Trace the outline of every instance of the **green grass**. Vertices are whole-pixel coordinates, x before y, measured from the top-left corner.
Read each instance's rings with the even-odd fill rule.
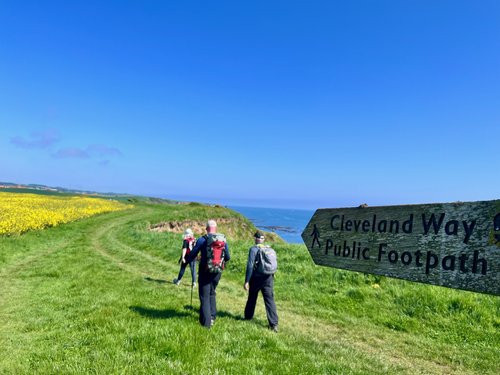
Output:
[[[500,373],[500,298],[315,266],[304,246],[276,243],[280,268],[276,277],[275,292],[280,320],[280,331],[277,335],[268,330],[261,299],[253,322],[241,320],[246,295],[242,287],[249,239],[250,228],[236,233],[230,241],[232,259],[222,277],[217,296],[219,316],[213,329],[207,330],[199,326],[197,319],[198,301],[190,308],[189,270],[179,288],[170,283],[178,271],[180,235],[148,232],[148,224],[162,221],[222,217],[242,218],[230,210],[196,205],[147,204],[137,201],[135,209],[101,215],[62,226],[0,239],[0,373],[22,373],[241,374],[385,374]]]

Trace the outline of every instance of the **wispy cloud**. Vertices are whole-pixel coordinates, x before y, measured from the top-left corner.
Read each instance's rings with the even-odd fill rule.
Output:
[[[93,159],[97,161],[100,166],[105,166],[109,164],[112,158],[121,156],[122,152],[118,148],[102,144],[91,144],[86,147],[65,147],[57,149],[51,148],[55,143],[59,142],[60,139],[58,131],[54,129],[48,129],[30,133],[28,137],[18,136],[11,137],[10,142],[17,147],[25,149],[48,149],[52,157],[56,159]]]
[[[52,154],[52,157],[59,159],[72,158],[79,159],[83,159],[94,158],[99,159],[99,165],[104,166],[108,165],[110,162],[109,158],[122,155],[121,151],[117,148],[104,145],[100,144],[96,144],[83,148],[73,147],[61,148],[56,152]]]
[[[78,158],[83,159],[88,158],[90,157],[89,153],[85,150],[80,148],[70,147],[66,148],[64,148],[60,149],[51,156],[58,159],[69,158]]]
[[[121,156],[122,154],[120,150],[114,147],[110,147],[105,145],[94,144],[87,147],[86,151],[90,154],[93,155],[100,157],[106,157]]]
[[[48,148],[54,144],[59,141],[59,136],[57,131],[52,129],[48,129],[48,130],[33,132],[28,136],[30,137],[15,136],[10,139],[11,144],[15,145],[17,147],[27,149],[44,149]]]

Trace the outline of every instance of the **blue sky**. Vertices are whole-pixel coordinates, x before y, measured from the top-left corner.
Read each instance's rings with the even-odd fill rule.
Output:
[[[351,206],[366,202],[371,205],[499,199],[500,99],[500,1],[365,1],[267,1],[237,2],[93,1],[1,2],[0,13],[0,181],[39,183],[83,189],[213,201],[229,204],[305,208]]]

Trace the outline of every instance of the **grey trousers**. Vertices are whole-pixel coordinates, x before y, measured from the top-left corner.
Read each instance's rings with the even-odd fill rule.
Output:
[[[255,275],[250,279],[249,286],[249,292],[244,314],[246,319],[252,319],[254,315],[257,300],[259,291],[263,292],[262,293],[265,305],[268,322],[270,327],[278,326],[278,316],[276,306],[274,299],[274,275]]]

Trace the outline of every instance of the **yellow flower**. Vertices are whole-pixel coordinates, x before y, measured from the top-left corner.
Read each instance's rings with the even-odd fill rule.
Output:
[[[0,235],[5,234],[9,234],[22,233],[34,229],[42,229],[48,227],[54,226],[101,213],[126,209],[134,206],[124,204],[113,200],[80,196],[54,196],[23,193],[18,193],[0,192]]]

